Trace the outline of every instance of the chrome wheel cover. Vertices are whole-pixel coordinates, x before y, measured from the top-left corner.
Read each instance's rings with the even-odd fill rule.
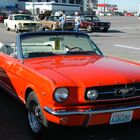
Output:
[[[88,32],[91,32],[92,31],[92,27],[90,26],[88,26],[87,29]]]
[[[39,106],[35,101],[31,101],[29,105],[28,112],[28,118],[30,126],[33,132],[37,134],[38,133],[42,130],[42,125],[43,127],[42,123],[42,119],[41,110]]]

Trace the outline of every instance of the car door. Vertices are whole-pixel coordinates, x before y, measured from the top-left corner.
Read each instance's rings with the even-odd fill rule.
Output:
[[[12,15],[10,16],[9,17],[8,26],[10,29],[14,29],[14,16]]]
[[[51,16],[47,22],[48,27],[51,29],[53,27],[51,26],[55,26],[57,21],[57,17],[53,16],[55,17],[52,16],[52,18]]]
[[[12,16],[11,23],[11,29],[15,29],[15,26],[17,21],[15,20],[15,16]]]
[[[18,83],[19,79],[17,75],[17,73],[20,69],[19,67],[20,63],[18,59],[17,61],[17,59],[6,54],[0,53],[0,81],[4,87],[8,88],[8,91],[9,89],[12,93],[16,93],[15,84],[16,83]]]

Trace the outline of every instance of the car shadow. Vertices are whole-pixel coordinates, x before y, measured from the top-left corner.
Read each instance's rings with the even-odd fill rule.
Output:
[[[98,31],[87,32],[87,31],[82,29],[82,30],[79,31],[90,34],[95,33],[102,33],[106,34],[113,33],[126,33],[120,30],[114,29],[110,29],[106,32],[100,31],[96,30]]]
[[[27,119],[27,112],[25,107],[22,103],[17,101],[16,99],[11,96],[6,91],[1,88],[0,89],[0,140],[33,140],[33,136],[30,134],[30,130],[28,126]]]
[[[136,123],[126,124],[116,125],[110,126],[108,125],[94,126],[86,128],[82,127],[60,127],[56,133],[49,133],[50,134],[40,139],[43,140],[49,139],[54,140],[58,139],[65,140],[99,140],[130,140],[134,139],[135,140],[139,140],[140,135],[139,131],[140,127],[140,122],[138,123],[134,122]]]

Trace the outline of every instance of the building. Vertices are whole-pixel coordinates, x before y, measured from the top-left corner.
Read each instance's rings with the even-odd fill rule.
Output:
[[[42,11],[51,11],[52,13],[56,13],[55,12],[64,10],[66,13],[73,14],[77,11],[80,11],[80,5],[78,4],[62,3],[58,3],[51,1],[53,2],[26,2],[25,5],[25,9],[30,10],[34,15],[38,14]]]
[[[69,13],[74,13],[76,11],[80,11],[82,13],[92,13],[97,8],[98,0],[0,0],[0,8],[11,8],[28,9],[33,12],[31,13],[37,14],[41,11],[48,10],[52,10],[50,11],[56,12],[54,11],[64,10]]]
[[[69,13],[74,13],[76,11],[80,11],[82,13],[86,14],[91,13],[91,14],[95,11],[97,10],[98,0],[19,0],[20,2],[23,1],[29,2],[30,3],[26,3],[26,8],[33,12],[37,13],[43,10],[44,12],[44,9],[51,10],[54,12],[56,11],[63,10],[64,10]],[[23,4],[20,4],[19,2],[19,7],[23,9]]]
[[[97,11],[98,0],[83,0],[83,3],[82,8],[83,6],[82,12],[85,14],[91,14],[95,13],[96,9]]]

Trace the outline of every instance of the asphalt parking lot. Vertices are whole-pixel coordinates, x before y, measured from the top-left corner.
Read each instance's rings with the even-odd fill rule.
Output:
[[[108,33],[94,32],[89,34],[92,39],[99,47],[105,55],[109,55],[126,59],[131,59],[129,60],[140,62],[140,47],[139,43],[140,39],[140,22],[138,17],[101,17],[101,20],[106,21],[110,21],[112,25]],[[52,132],[47,136],[42,138],[43,140],[48,139],[54,140],[57,139],[66,140],[64,139],[71,140],[71,139],[78,140],[140,140],[140,134],[139,132],[140,128],[140,122],[134,122],[127,124],[115,125],[109,126],[109,125],[84,128],[78,127],[61,127],[57,129],[57,131]],[[31,133],[26,120],[26,109],[23,104],[20,103],[14,99],[1,89],[0,90],[0,140],[35,140]],[[3,24],[0,22],[0,42],[15,42],[16,37],[16,33],[13,31],[7,32]]]
[[[138,17],[123,17],[116,16],[112,17],[101,17],[99,18],[103,21],[107,21],[111,22],[111,26],[110,30],[106,33],[96,32],[89,33],[89,34],[92,39],[99,47],[103,52],[106,55],[111,55],[127,59],[130,59],[136,61],[140,61],[140,54],[139,56],[140,47],[139,43],[140,37],[140,19],[139,21]],[[1,32],[0,41],[3,42],[15,42],[16,37],[16,33],[13,31],[7,32],[3,24],[1,22],[0,24],[0,34]]]

